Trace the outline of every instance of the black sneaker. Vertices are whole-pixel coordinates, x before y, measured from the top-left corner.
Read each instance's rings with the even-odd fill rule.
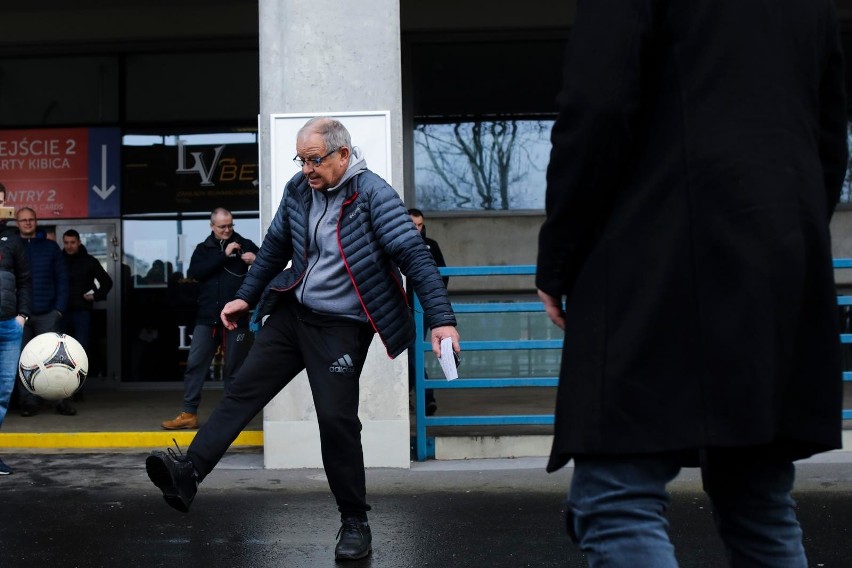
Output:
[[[21,407],[20,416],[23,417],[29,417],[37,415],[39,412],[39,407],[32,405],[24,405]]]
[[[339,539],[335,549],[335,559],[340,560],[354,560],[361,559],[369,555],[371,551],[371,531],[368,522],[361,521],[356,519],[344,519],[337,535]]]
[[[0,475],[9,475],[13,473],[13,470],[0,459]]]
[[[168,447],[167,452],[153,451],[146,459],[146,468],[149,478],[163,493],[163,497],[170,506],[184,513],[188,512],[197,490],[198,482],[198,476],[190,459],[182,454],[178,446],[178,454]]]

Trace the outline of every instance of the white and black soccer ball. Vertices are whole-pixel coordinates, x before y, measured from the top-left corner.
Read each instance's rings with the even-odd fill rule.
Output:
[[[19,378],[28,391],[47,400],[62,400],[72,395],[82,387],[88,372],[88,358],[86,352],[77,340],[70,336],[51,332],[36,336],[26,344],[22,351],[18,367]]]

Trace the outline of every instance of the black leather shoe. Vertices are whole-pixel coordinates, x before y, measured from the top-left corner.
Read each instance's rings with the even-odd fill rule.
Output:
[[[151,481],[162,491],[164,499],[172,507],[184,513],[188,512],[197,490],[198,482],[198,476],[190,459],[182,454],[177,454],[169,447],[168,452],[154,451],[146,458],[146,471]]]
[[[73,416],[77,414],[77,411],[67,400],[63,400],[57,404],[56,409],[56,413],[65,416]]]
[[[371,550],[371,531],[368,523],[354,519],[344,519],[338,534],[339,541],[335,549],[335,559],[340,560],[355,560],[364,558],[370,554]]]

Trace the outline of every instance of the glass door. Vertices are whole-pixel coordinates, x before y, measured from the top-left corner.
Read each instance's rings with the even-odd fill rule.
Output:
[[[118,220],[87,219],[76,221],[72,220],[59,222],[56,226],[56,239],[61,248],[65,231],[73,229],[79,232],[81,242],[87,253],[97,259],[112,280],[113,286],[105,300],[95,302],[93,306],[88,350],[89,362],[89,373],[87,385],[108,380],[117,381],[121,374],[121,318],[122,274],[120,268],[121,246]]]
[[[123,323],[125,333],[123,351],[125,355],[122,377],[123,382],[175,382],[183,379],[197,308],[197,299],[200,283],[189,277],[188,271],[194,249],[211,234],[209,214],[201,213],[189,218],[157,219],[124,219],[122,223],[123,247],[124,298]],[[235,216],[235,231],[259,244],[259,221],[256,217],[248,218]]]

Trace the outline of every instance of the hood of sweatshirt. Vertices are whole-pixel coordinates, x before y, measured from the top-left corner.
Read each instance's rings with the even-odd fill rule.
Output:
[[[368,321],[342,260],[337,239],[337,226],[343,203],[346,198],[345,192],[341,191],[353,178],[367,169],[366,161],[360,148],[353,147],[348,168],[338,184],[325,190],[312,190],[312,201],[308,219],[309,234],[307,268],[305,276],[296,288],[296,297],[299,302],[317,312],[330,314],[361,321]]]

